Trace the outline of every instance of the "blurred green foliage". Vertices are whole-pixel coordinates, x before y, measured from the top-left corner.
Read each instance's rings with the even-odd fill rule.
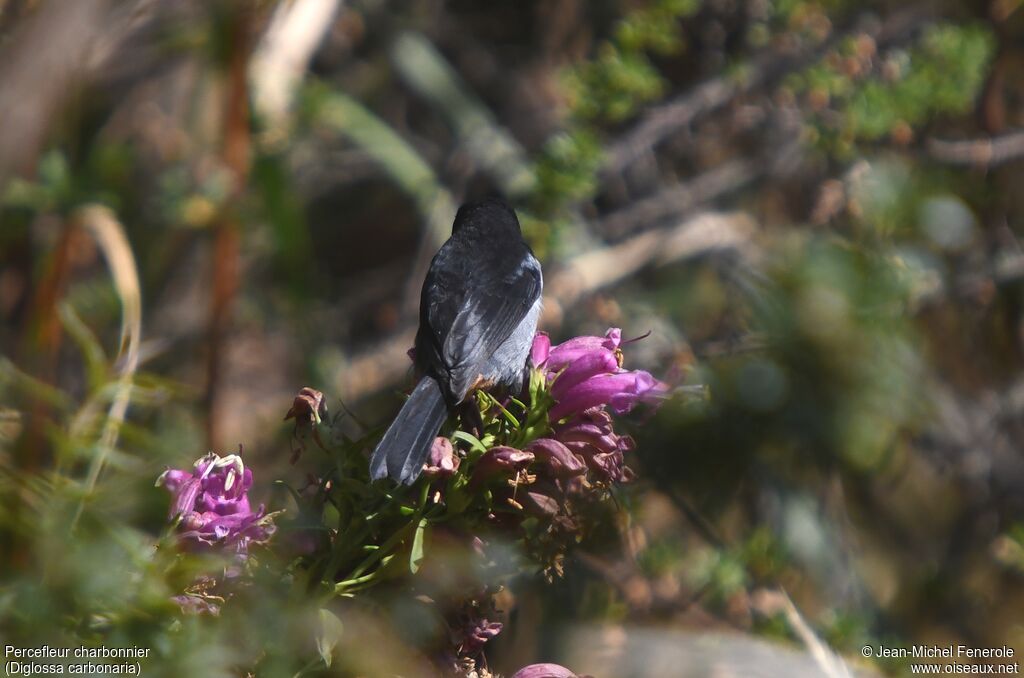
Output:
[[[819,143],[844,156],[851,155],[853,144],[859,141],[871,142],[893,135],[907,143],[914,129],[936,116],[968,113],[983,86],[994,51],[994,41],[990,30],[984,26],[940,24],[927,27],[918,41],[911,48],[892,50],[879,60],[873,41],[851,38],[844,41],[820,63],[791,78],[790,85],[796,93],[806,96],[812,109]]]

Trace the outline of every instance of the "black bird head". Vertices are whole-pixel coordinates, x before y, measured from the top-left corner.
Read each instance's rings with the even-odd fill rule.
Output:
[[[452,232],[457,233],[464,229],[482,232],[510,232],[521,235],[520,225],[514,210],[500,198],[493,197],[476,202],[465,203],[459,209],[454,220]]]

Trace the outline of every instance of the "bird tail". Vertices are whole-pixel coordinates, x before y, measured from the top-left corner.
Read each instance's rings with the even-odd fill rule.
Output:
[[[402,484],[412,484],[420,474],[434,439],[447,416],[447,408],[439,383],[431,377],[424,377],[413,391],[373,452],[370,463],[371,478],[375,480],[388,476]]]

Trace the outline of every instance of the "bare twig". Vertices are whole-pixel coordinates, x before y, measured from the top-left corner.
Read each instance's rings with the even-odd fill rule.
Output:
[[[1017,131],[1000,136],[984,139],[953,141],[929,139],[927,145],[928,154],[936,160],[955,165],[969,165],[984,168],[997,166],[1024,157],[1024,131]]]
[[[655,225],[663,219],[687,213],[702,204],[743,187],[755,179],[761,172],[753,160],[735,160],[709,170],[687,182],[663,188],[653,195],[635,202],[624,208],[605,217],[596,230],[610,237],[619,237],[631,231],[647,226]]]
[[[574,257],[565,263],[546,283],[545,308],[545,321],[553,321],[552,313],[554,309],[573,304],[586,294],[621,281],[650,264],[660,265],[720,250],[743,250],[747,245],[756,228],[753,219],[742,213],[721,213],[709,212],[697,215],[673,226],[643,233],[613,246],[600,247]]]

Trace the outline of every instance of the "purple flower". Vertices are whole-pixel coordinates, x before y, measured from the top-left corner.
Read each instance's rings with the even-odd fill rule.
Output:
[[[646,372],[622,370],[621,329],[611,327],[604,337],[584,336],[574,338],[551,348],[549,337],[541,333],[535,337],[531,352],[532,364],[544,370],[551,385],[550,393],[557,403],[548,414],[552,423],[594,407],[608,406],[617,414],[628,412],[641,402],[657,403],[667,395],[669,387]]]
[[[470,655],[475,654],[481,650],[487,641],[497,636],[503,628],[502,622],[492,622],[483,618],[469,619],[462,630],[463,638],[461,645],[461,653]]]
[[[461,607],[449,621],[451,646],[457,662],[478,655],[488,641],[498,635],[503,627],[503,623],[493,620],[500,615],[495,608],[492,591],[483,590],[478,597],[464,601]]]
[[[531,353],[531,357],[535,366],[539,367],[543,366],[550,373],[556,373],[570,363],[585,355],[601,350],[613,352],[618,355],[621,342],[621,330],[617,328],[610,328],[604,337],[590,336],[582,336],[571,339],[552,348],[547,334],[539,333],[535,338]]]
[[[550,354],[551,346],[550,338],[546,332],[538,332],[535,336],[532,344],[530,357],[532,365],[539,368],[544,364]]]
[[[292,440],[300,442],[297,448],[293,443],[292,450],[291,463],[295,464],[305,447],[305,439],[310,436],[321,449],[326,449],[320,437],[318,426],[322,424],[328,413],[323,393],[310,387],[303,387],[294,398],[291,407],[283,420],[295,419],[295,425]]]
[[[527,666],[516,672],[511,678],[578,678],[576,674],[570,670],[560,665],[548,663],[541,663]]]
[[[527,446],[529,451],[535,455],[536,460],[546,467],[550,475],[560,478],[580,475],[586,472],[587,467],[584,461],[561,442],[551,438],[541,438],[533,441]]]
[[[453,445],[448,438],[437,436],[433,443],[427,460],[423,469],[423,474],[428,477],[440,477],[445,478],[453,475],[459,467],[461,460],[455,453]]]
[[[551,481],[539,481],[529,485],[518,494],[518,501],[528,512],[541,517],[551,518],[557,515],[561,511],[564,500],[562,491]]]
[[[212,452],[196,461],[192,471],[169,469],[159,477],[156,484],[167,488],[173,494],[169,518],[179,518],[179,537],[182,542],[198,548],[218,546],[228,547],[241,554],[246,553],[250,543],[266,542],[274,531],[274,526],[266,519],[263,505],[253,512],[247,494],[252,484],[252,472],[244,467],[241,457],[233,454],[221,457]]]
[[[284,420],[295,419],[296,425],[310,427],[316,424],[320,424],[327,415],[327,409],[323,393],[310,387],[303,387],[293,400],[292,406],[287,413]]]
[[[625,466],[624,453],[633,450],[635,444],[631,437],[617,434],[614,430],[610,414],[603,409],[593,408],[575,416],[567,422],[555,427],[555,436],[569,450],[584,460],[589,468],[600,478],[607,481],[621,482],[630,480],[633,476],[632,471]]]
[[[613,375],[619,371],[619,362],[614,352],[603,348],[598,348],[588,353],[583,354],[571,362],[555,376],[551,388],[551,393],[554,398],[559,401],[568,397],[573,393],[573,389],[582,383],[600,375]]]
[[[514,475],[525,469],[535,459],[534,453],[506,446],[499,446],[490,449],[482,455],[473,470],[471,481],[474,485],[487,481],[500,474],[509,474]]]
[[[617,373],[599,374],[560,392],[561,397],[556,396],[556,405],[549,411],[549,420],[558,421],[575,412],[582,412],[591,408],[607,405],[617,414],[622,414],[631,410],[639,403],[657,403],[667,396],[668,386],[644,371],[622,371]],[[552,393],[556,392],[553,386]]]

